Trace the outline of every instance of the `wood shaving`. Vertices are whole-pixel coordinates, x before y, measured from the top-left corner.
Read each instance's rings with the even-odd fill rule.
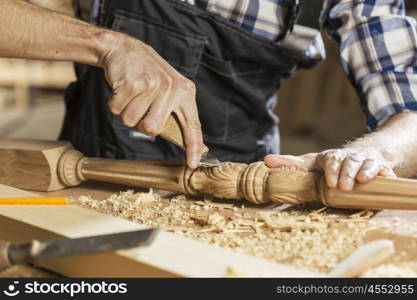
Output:
[[[270,209],[266,210],[245,207],[239,203],[235,205],[231,204],[216,203],[212,199],[201,201],[191,200],[184,196],[177,196],[170,199],[159,198],[152,190],[148,193],[136,193],[129,191],[113,195],[105,200],[97,201],[87,197],[80,197],[81,206],[90,208],[153,227],[160,227],[168,231],[195,239],[204,242],[282,263],[290,264],[298,267],[320,272],[328,272],[339,262],[365,243],[365,236],[369,229],[368,219],[373,215],[373,211],[363,211],[350,214],[342,214],[335,210],[323,208],[314,211],[298,209]]]
[[[406,263],[396,264],[391,263],[378,266],[374,268],[371,268],[365,271],[361,276],[362,277],[373,278],[377,277],[378,278],[384,278],[388,277],[395,278],[404,278],[417,277],[417,263],[413,262]]]

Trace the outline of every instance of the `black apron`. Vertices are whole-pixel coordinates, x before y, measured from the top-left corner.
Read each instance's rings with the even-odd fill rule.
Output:
[[[249,163],[262,160],[265,155],[279,152],[278,120],[274,113],[276,102],[276,92],[283,75],[291,71],[305,59],[304,53],[287,48],[275,42],[251,33],[214,14],[179,0],[105,0],[100,13],[100,25],[128,34],[152,46],[157,52],[183,75],[195,82],[197,89],[197,102],[203,133],[204,143],[210,148],[210,152],[222,161],[243,162]],[[172,144],[158,137],[152,138],[146,136],[134,129],[125,127],[118,116],[113,115],[108,108],[107,102],[111,95],[111,90],[106,81],[103,70],[99,68],[76,64],[76,71],[78,80],[70,85],[65,93],[66,115],[60,139],[69,141],[79,150],[89,157],[101,157],[149,160],[184,159],[184,151]],[[302,9],[297,22],[305,22],[307,26],[318,27],[318,16],[322,6],[318,6],[315,10]],[[288,28],[294,19],[289,17]]]

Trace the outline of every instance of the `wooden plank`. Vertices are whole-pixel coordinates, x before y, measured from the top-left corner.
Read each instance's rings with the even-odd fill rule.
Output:
[[[231,267],[236,272],[245,276],[298,277],[316,277],[322,275],[231,251],[162,231],[157,237],[152,245],[146,248],[138,248],[127,250],[44,261],[39,265],[55,272],[72,277],[226,277]],[[0,238],[12,241],[34,239],[44,240],[60,237],[73,238],[101,234],[142,229],[146,226],[76,206],[0,206]],[[32,196],[37,195],[5,186],[0,184],[0,197],[21,196]]]

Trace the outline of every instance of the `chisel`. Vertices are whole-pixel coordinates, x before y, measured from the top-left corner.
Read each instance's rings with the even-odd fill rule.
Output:
[[[184,149],[185,149],[185,143],[183,135],[179,121],[177,117],[173,114],[171,114],[168,119],[163,130],[160,134],[161,137],[170,142]],[[202,155],[199,165],[205,167],[212,167],[221,165],[221,163],[216,157],[209,153],[208,154],[209,149],[203,144]]]
[[[26,264],[35,262],[41,260],[79,255],[112,251],[137,247],[143,247],[151,244],[159,230],[160,229],[146,229],[142,230],[104,235],[87,237],[72,239],[60,239],[45,241],[43,242],[36,240],[25,242],[12,242],[0,241],[0,271],[17,264]]]

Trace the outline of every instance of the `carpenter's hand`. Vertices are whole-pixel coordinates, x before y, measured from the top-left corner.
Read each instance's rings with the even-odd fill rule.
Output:
[[[200,159],[203,141],[196,103],[196,93],[194,83],[180,74],[163,59],[152,48],[137,40],[124,35],[120,34],[118,43],[114,43],[114,49],[108,52],[104,57],[102,63],[107,80],[113,90],[113,95],[109,102],[110,109],[115,115],[120,115],[123,123],[129,127],[135,127],[145,134],[152,136],[158,135],[163,129],[167,119],[172,112],[176,114],[181,124],[185,142],[188,166],[192,168],[196,168]]]
[[[300,156],[280,155],[269,155],[265,157],[265,164],[269,167],[292,166],[304,168],[312,170],[324,171],[327,185],[332,188],[339,188],[346,191],[352,190],[356,181],[360,183],[366,183],[378,175],[388,177],[396,177],[392,169],[379,152],[370,147],[360,147],[356,148],[334,149],[318,153],[311,153]]]

